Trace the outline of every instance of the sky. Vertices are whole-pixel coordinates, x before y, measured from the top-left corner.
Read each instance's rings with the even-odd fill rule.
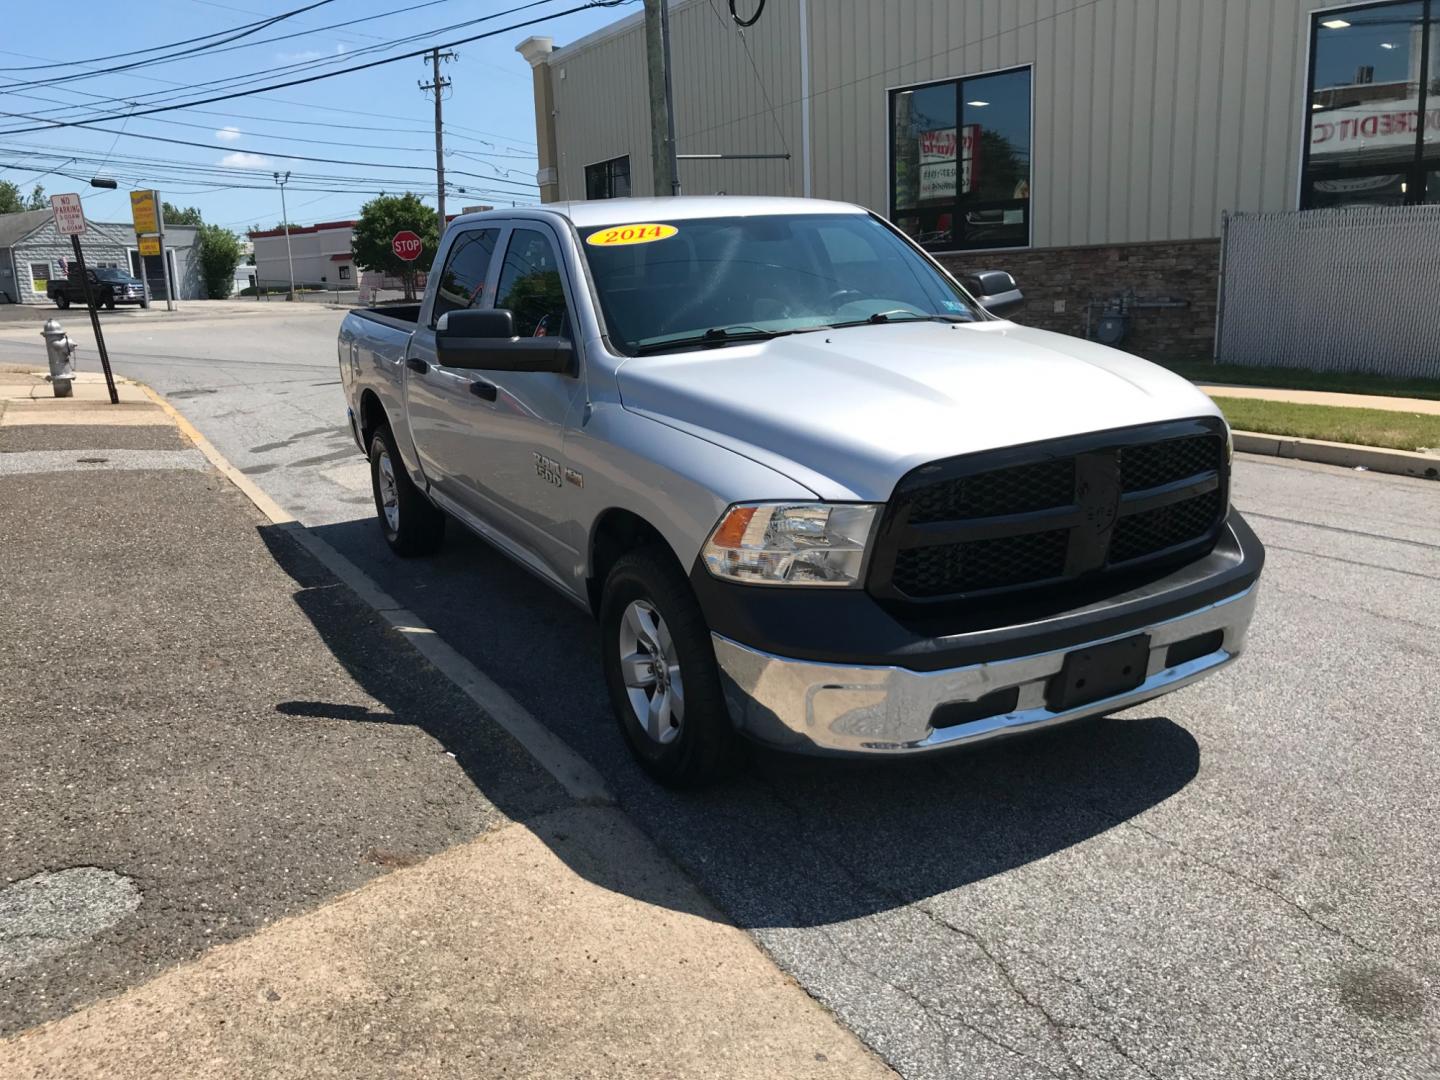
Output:
[[[539,22],[454,48],[459,58],[442,68],[452,85],[445,94],[447,213],[467,205],[535,202],[535,133],[530,69],[514,48],[529,35],[552,36],[558,47],[632,14],[639,2],[557,16],[585,0],[149,0],[142,4],[84,4],[85,18],[57,20],[46,5],[7,5],[0,42],[0,178],[18,184],[26,196],[37,181],[48,193],[81,193],[88,218],[128,222],[130,188],[155,188],[172,205],[199,207],[205,220],[242,231],[255,224],[269,229],[282,220],[280,193],[271,174],[292,172],[286,191],[289,221],[301,224],[353,218],[373,195],[412,190],[435,205],[434,99],[416,85],[430,80],[430,62],[417,57],[303,85],[147,116],[127,116],[130,112],[308,76],[415,51],[538,18]],[[112,59],[98,59],[227,31],[313,5],[311,9],[192,56],[168,58],[172,52],[217,44],[218,38]],[[98,124],[6,134],[44,122],[117,115]],[[116,191],[92,189],[87,182],[93,175],[116,178]],[[469,26],[444,29],[529,4],[525,10]],[[329,163],[286,159],[283,154],[332,159]],[[176,145],[139,136],[184,140],[202,145]],[[220,82],[238,76],[253,76],[241,84]]]

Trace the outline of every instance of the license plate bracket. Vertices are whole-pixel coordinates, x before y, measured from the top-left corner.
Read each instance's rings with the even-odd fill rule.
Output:
[[[1046,704],[1050,711],[1059,713],[1135,689],[1144,681],[1148,664],[1150,640],[1148,635],[1141,634],[1116,641],[1072,651],[1066,655],[1060,672],[1053,676],[1047,685]]]

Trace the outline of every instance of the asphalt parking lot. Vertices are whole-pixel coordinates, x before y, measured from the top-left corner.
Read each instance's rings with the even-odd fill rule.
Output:
[[[631,817],[775,960],[905,1077],[1440,1077],[1440,859],[1437,769],[1440,765],[1440,484],[1272,460],[1240,458],[1234,497],[1270,550],[1248,657],[1225,674],[1115,718],[941,759],[880,766],[797,761],[761,754],[736,782],[698,795],[679,796],[652,786],[627,759],[604,698],[592,628],[583,615],[458,528],[438,558],[404,564],[389,557],[373,524],[364,468],[345,430],[334,357],[335,313],[307,312],[263,322],[126,326],[110,342],[117,368],[165,392],[230,460],[425,621],[600,770]],[[0,363],[36,354],[9,332],[0,336]]]

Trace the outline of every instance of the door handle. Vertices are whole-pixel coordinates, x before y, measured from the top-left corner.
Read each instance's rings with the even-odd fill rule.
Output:
[[[427,373],[429,365],[425,360],[415,357],[407,357],[405,363],[412,371],[421,374]]]
[[[472,394],[487,401],[497,401],[497,385],[481,380],[470,382],[469,389]]]

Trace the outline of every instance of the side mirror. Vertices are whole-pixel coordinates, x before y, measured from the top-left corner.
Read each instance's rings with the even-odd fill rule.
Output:
[[[570,375],[575,371],[575,350],[570,340],[557,337],[519,337],[515,335],[513,313],[505,309],[459,309],[443,314],[436,326],[436,350],[438,362],[443,366],[466,369],[526,372],[551,372]]]
[[[982,306],[993,315],[1002,315],[1020,308],[1024,303],[1024,298],[1015,281],[1009,272],[994,270],[976,272],[965,282]]]

